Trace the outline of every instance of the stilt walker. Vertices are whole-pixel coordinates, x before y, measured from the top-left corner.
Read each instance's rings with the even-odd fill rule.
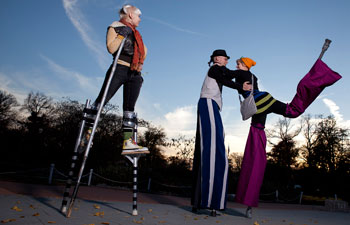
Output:
[[[211,215],[216,216],[218,210],[224,210],[226,205],[228,166],[227,155],[224,143],[224,130],[221,118],[220,112],[222,108],[222,87],[225,86],[235,89],[243,89],[225,74],[228,70],[226,67],[229,57],[224,50],[219,49],[214,51],[210,58],[209,64],[210,68],[203,83],[198,103],[197,116],[197,126],[195,148],[193,163],[193,178],[191,202],[193,213],[200,209],[207,209],[211,210]]]
[[[66,217],[70,217],[75,199],[76,198],[82,175],[91,146],[101,113],[103,108],[123,84],[123,130],[124,138],[122,155],[141,154],[149,153],[147,148],[137,145],[137,118],[134,109],[143,81],[141,74],[143,63],[146,57],[147,49],[143,42],[141,35],[136,28],[140,22],[141,11],[134,6],[127,4],[122,7],[119,12],[120,20],[112,23],[107,29],[106,42],[108,52],[113,55],[113,62],[106,74],[100,93],[91,107],[87,105],[84,110],[84,114],[74,152],[72,160],[70,175],[66,186],[61,209],[62,213],[66,213]],[[81,166],[78,173],[76,185],[73,191],[69,206],[67,207],[67,198],[72,181],[73,173],[75,166],[78,152],[84,152]],[[92,120],[89,124],[86,122]],[[82,143],[79,147],[78,143]],[[137,164],[137,160],[134,160]]]
[[[243,204],[247,205],[246,216],[251,219],[252,215],[252,207],[257,207],[258,203],[260,190],[263,180],[266,163],[266,136],[264,130],[267,114],[274,113],[282,115],[289,118],[295,118],[301,115],[313,101],[317,98],[324,88],[330,86],[340,79],[342,78],[338,73],[331,70],[321,59],[328,47],[331,41],[326,39],[319,57],[311,69],[298,84],[297,92],[291,103],[287,104],[281,102],[275,99],[266,92],[261,92],[254,87],[254,96],[258,111],[255,115],[253,115],[250,129],[245,149],[236,195],[236,201]],[[267,97],[261,98],[261,96],[269,96]],[[265,104],[270,102],[272,104]]]

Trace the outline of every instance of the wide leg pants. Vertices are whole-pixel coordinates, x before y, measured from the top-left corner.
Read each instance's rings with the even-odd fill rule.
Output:
[[[197,128],[195,149],[193,165],[193,185],[191,202],[194,208],[207,208],[219,210],[225,209],[226,205],[227,186],[228,166],[227,156],[224,144],[224,131],[218,105],[213,99],[201,98],[198,104]]]

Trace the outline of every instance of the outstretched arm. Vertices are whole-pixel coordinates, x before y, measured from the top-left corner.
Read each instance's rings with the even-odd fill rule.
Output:
[[[241,85],[233,81],[232,82],[232,77],[230,80],[230,78],[227,74],[229,70],[226,67],[222,66],[214,65],[209,69],[208,76],[214,79],[219,83],[223,84],[225,86],[229,87],[233,89],[237,89],[240,93],[243,90]]]

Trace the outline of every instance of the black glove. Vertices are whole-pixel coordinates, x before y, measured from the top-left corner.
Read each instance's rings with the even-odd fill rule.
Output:
[[[117,30],[118,34],[119,34],[124,37],[127,37],[128,36],[133,32],[131,28],[127,26],[124,26]]]

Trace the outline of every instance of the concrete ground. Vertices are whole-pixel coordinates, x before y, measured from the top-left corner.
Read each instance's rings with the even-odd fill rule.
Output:
[[[245,206],[232,202],[228,202],[226,211],[222,212],[216,217],[211,217],[209,211],[205,210],[201,210],[196,214],[191,212],[190,200],[187,198],[141,193],[138,194],[138,216],[132,216],[132,192],[130,191],[111,188],[93,187],[82,186],[79,190],[78,197],[74,205],[71,217],[67,218],[61,214],[59,210],[61,205],[64,186],[53,186],[30,184],[17,183],[4,181],[0,181],[0,222],[6,224],[33,225],[46,224],[79,225],[117,224],[130,225],[140,224],[149,225],[154,224],[175,225],[198,224],[205,225],[220,224],[224,225],[233,224],[243,225],[247,224],[258,225],[326,225],[330,224],[341,225],[350,224],[350,212],[329,212],[322,206],[299,205],[268,203],[261,203],[258,208],[253,208],[253,219],[245,218]]]

